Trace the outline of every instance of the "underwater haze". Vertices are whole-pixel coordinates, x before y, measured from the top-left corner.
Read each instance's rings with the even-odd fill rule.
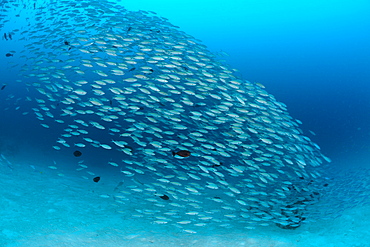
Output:
[[[194,1],[38,0],[0,0],[0,175],[0,246],[225,246],[368,246],[368,216],[370,212],[370,74],[369,70],[370,60],[370,4],[366,1]]]

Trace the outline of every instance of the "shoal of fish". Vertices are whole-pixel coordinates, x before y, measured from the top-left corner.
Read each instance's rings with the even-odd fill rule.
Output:
[[[27,97],[33,103],[31,110],[46,129],[55,129],[57,124],[63,128],[59,138],[51,146],[56,150],[69,147],[72,152],[94,146],[102,156],[106,152],[120,152],[122,159],[107,161],[107,166],[115,167],[124,179],[109,197],[124,210],[129,205],[136,205],[131,217],[147,218],[155,224],[176,225],[182,232],[193,233],[208,226],[253,228],[257,226],[277,225],[283,228],[296,228],[306,221],[311,220],[309,207],[317,202],[322,185],[321,165],[330,161],[320,151],[320,147],[303,134],[299,127],[300,122],[290,117],[285,106],[266,91],[263,85],[244,80],[237,76],[236,72],[212,53],[198,40],[180,30],[165,19],[150,11],[128,11],[121,5],[102,0],[76,1],[69,0],[21,3],[9,0],[2,7],[0,28],[7,38],[6,42],[15,41],[22,43],[22,50],[8,51],[12,55],[4,58],[10,61],[15,58],[21,61],[9,67],[19,71],[20,81],[28,86],[29,92],[38,92],[38,97]],[[14,21],[14,13],[26,19],[26,24]],[[80,162],[77,171],[89,170],[88,165]],[[96,175],[91,172],[84,178],[91,179]],[[10,32],[12,40],[8,39]]]

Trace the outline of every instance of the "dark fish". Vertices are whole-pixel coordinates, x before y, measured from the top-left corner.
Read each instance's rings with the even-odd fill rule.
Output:
[[[93,181],[97,183],[98,182],[100,181],[100,177],[96,177],[92,179],[94,180]]]
[[[177,152],[172,151],[174,152],[172,152],[173,156],[177,155],[183,157],[189,157],[191,153],[189,152],[191,151],[185,150],[181,150]]]
[[[5,32],[4,35],[5,40],[8,40],[7,35]]]
[[[71,44],[67,41],[64,41],[65,46],[66,45],[67,45]]]
[[[136,69],[135,68],[132,68],[128,71],[132,71]]]
[[[2,86],[0,90],[6,89],[5,88],[7,85],[6,84]]]
[[[73,155],[76,157],[80,157],[82,154],[83,153],[77,150],[75,151],[74,151]]]
[[[127,31],[128,32],[133,28],[131,27],[129,27]]]
[[[10,40],[12,40],[12,36],[9,32],[8,35],[8,36]]]
[[[125,145],[124,146],[124,147],[130,149],[131,152],[135,151],[134,150],[131,146]]]
[[[122,181],[118,183],[118,184],[114,189],[114,191],[118,190],[120,186],[122,186],[124,182]]]
[[[169,197],[166,195],[160,196],[160,198],[164,200],[169,200]]]
[[[4,56],[9,57],[13,56],[13,54],[9,53],[8,53]]]

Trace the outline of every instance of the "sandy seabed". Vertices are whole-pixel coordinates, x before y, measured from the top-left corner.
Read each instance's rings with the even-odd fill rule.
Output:
[[[144,246],[207,246],[292,247],[299,246],[312,247],[316,246],[335,247],[363,247],[370,246],[370,206],[354,207],[335,219],[309,222],[294,230],[284,230],[275,226],[261,227],[251,230],[247,229],[204,227],[193,234],[187,233],[172,225],[160,225],[152,224],[145,219],[132,217],[132,213],[136,205],[130,205],[130,201],[124,205],[115,203],[109,194],[120,179],[112,177],[109,181],[103,179],[98,183],[84,179],[72,170],[51,169],[46,166],[31,165],[26,162],[9,163],[2,161],[0,165],[0,209],[0,246],[9,247],[21,246],[34,247],[45,247],[52,246],[85,247]]]

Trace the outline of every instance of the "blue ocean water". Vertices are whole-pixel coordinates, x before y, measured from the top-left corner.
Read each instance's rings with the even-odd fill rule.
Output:
[[[182,30],[200,40],[212,51],[216,53],[229,64],[240,71],[240,75],[247,80],[264,84],[269,92],[282,102],[286,104],[291,115],[303,122],[302,128],[308,136],[322,147],[323,153],[340,163],[365,163],[370,154],[369,140],[370,136],[370,86],[368,82],[370,78],[369,66],[370,62],[370,35],[368,31],[370,24],[370,18],[367,13],[370,9],[370,4],[366,1],[299,1],[281,1],[274,3],[267,1],[234,1],[230,2],[208,1],[192,1],[176,2],[163,0],[159,1],[132,1],[128,0],[120,3],[130,10],[151,10],[166,18]],[[2,90],[2,96],[17,85],[6,83],[15,79],[2,65],[2,83],[7,85],[6,91]],[[17,42],[8,43],[0,49],[4,53],[17,47]],[[15,62],[15,58],[8,58],[4,56],[1,63]],[[358,162],[349,162],[354,159],[359,159]],[[9,129],[4,121],[4,128]],[[311,130],[317,135],[311,135]]]
[[[368,166],[370,158],[370,99],[369,45],[370,37],[368,30],[370,22],[368,15],[370,5],[365,1],[349,2],[327,1],[323,3],[319,1],[306,1],[302,2],[284,1],[274,5],[269,1],[233,1],[229,2],[207,1],[151,1],[125,1],[119,2],[129,10],[147,10],[153,11],[166,18],[182,30],[200,40],[213,52],[232,67],[239,70],[238,74],[245,80],[261,83],[266,86],[266,90],[286,105],[291,116],[302,121],[301,127],[306,135],[321,147],[322,153],[331,158],[335,167]],[[107,165],[107,160],[115,161],[123,159],[121,153],[106,150],[89,147],[82,149],[73,146],[74,138],[71,144],[73,148],[63,148],[59,151],[53,150],[52,145],[61,145],[56,142],[67,126],[56,124],[52,118],[45,117],[43,123],[51,126],[50,130],[41,126],[31,107],[41,107],[34,100],[42,97],[37,91],[24,87],[24,82],[32,83],[32,79],[22,78],[23,82],[17,82],[18,77],[16,72],[10,73],[6,68],[19,64],[15,71],[23,66],[22,60],[18,60],[19,50],[23,44],[18,41],[7,41],[3,39],[0,47],[1,62],[0,72],[1,76],[0,87],[5,86],[0,92],[1,111],[0,132],[0,152],[13,159],[34,167],[38,164],[68,168],[75,168],[76,161],[84,160],[98,175],[102,175],[103,184],[109,176],[109,171],[119,174],[115,167]],[[90,126],[85,129],[103,143],[111,143],[112,135],[104,135],[98,130]],[[72,152],[77,149],[82,150],[84,155],[80,158],[73,157]],[[4,57],[11,50],[15,51],[16,57]],[[350,188],[358,192],[358,184],[354,183]],[[95,116],[89,120],[101,121]],[[67,35],[61,42],[70,40]],[[18,14],[10,9],[8,14]],[[27,97],[31,98],[32,102],[26,101]],[[355,177],[348,179],[354,181]]]
[[[370,3],[364,0],[360,1],[321,1],[317,0],[311,1],[261,1],[249,0],[217,1],[203,0],[177,1],[163,0],[159,1],[141,0],[128,0],[121,3],[129,10],[152,10],[165,17],[186,32],[199,39],[213,52],[226,52],[230,55],[223,57],[233,68],[237,68],[244,79],[264,84],[269,92],[282,102],[286,104],[291,115],[303,122],[302,128],[309,137],[319,144],[325,154],[338,163],[351,165],[369,162],[370,156],[370,46],[370,15]],[[313,131],[317,136],[312,135],[309,130]]]

